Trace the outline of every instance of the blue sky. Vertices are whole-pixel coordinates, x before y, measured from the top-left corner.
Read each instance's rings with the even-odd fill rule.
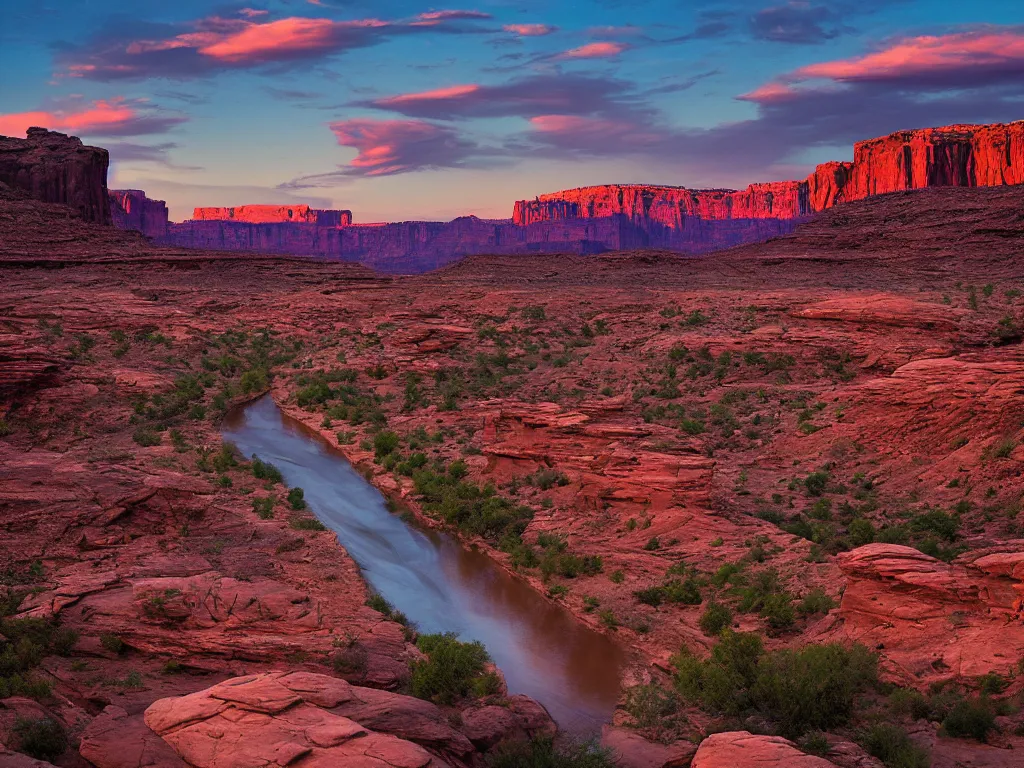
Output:
[[[405,0],[279,0],[242,3],[85,0],[70,2],[0,0],[0,132],[20,136],[28,125],[44,124],[112,150],[111,187],[137,187],[169,202],[173,219],[187,218],[193,206],[283,202],[350,208],[357,221],[448,218],[464,214],[507,218],[516,199],[593,183],[643,182],[702,187],[739,187],[751,182],[799,178],[824,159],[850,159],[852,142],[899,129],[962,122],[1006,121],[1024,118],[1024,4],[1017,0],[959,3],[930,0],[599,0],[592,2],[497,0],[439,6]]]

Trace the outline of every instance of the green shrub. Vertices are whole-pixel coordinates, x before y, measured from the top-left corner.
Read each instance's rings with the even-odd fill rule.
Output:
[[[989,732],[995,729],[995,713],[989,700],[985,696],[974,699],[962,699],[956,703],[942,721],[942,725],[948,735],[959,738],[973,738],[980,742],[984,742]]]
[[[822,588],[815,588],[806,594],[801,601],[797,609],[800,614],[805,616],[818,613],[827,614],[834,606],[834,602]]]
[[[814,731],[806,735],[799,744],[800,748],[806,753],[823,757],[828,754],[831,748],[826,734],[819,731]]]
[[[151,447],[161,444],[161,435],[153,430],[139,426],[133,433],[132,437],[134,442],[140,446],[145,447]]]
[[[376,457],[381,460],[386,456],[393,453],[398,447],[400,443],[400,438],[398,434],[392,431],[383,431],[376,434],[373,441],[373,445]]]
[[[306,502],[304,498],[304,492],[302,488],[298,487],[290,489],[287,496],[287,500],[292,510],[298,511],[306,508]]]
[[[419,698],[450,705],[469,693],[474,680],[483,676],[490,656],[480,642],[460,642],[454,633],[421,635],[417,640],[417,646],[429,658],[414,663],[412,667],[411,686],[413,695]]]
[[[394,613],[394,609],[388,600],[378,593],[373,593],[366,601],[366,605],[372,609],[388,617]]]
[[[293,517],[289,521],[289,526],[295,530],[314,531],[324,531],[328,529],[321,521],[314,517],[302,518]]]
[[[104,633],[100,635],[100,639],[102,647],[115,654],[120,654],[125,650],[125,645],[122,639],[117,635],[110,633]]]
[[[556,748],[552,739],[544,737],[538,737],[530,741],[510,741],[502,743],[488,754],[485,764],[488,768],[615,768],[615,763],[609,751],[598,747],[591,743],[564,745]]]
[[[928,768],[932,765],[928,751],[915,744],[901,727],[887,723],[877,723],[868,728],[858,739],[867,752],[884,763],[889,768]]]
[[[272,496],[262,498],[254,498],[252,501],[252,507],[255,514],[262,520],[268,520],[273,518],[274,514],[274,507],[277,500]]]
[[[283,482],[283,478],[279,469],[271,463],[262,461],[258,456],[254,454],[251,461],[250,468],[253,475],[256,479],[264,480],[268,485]]]
[[[682,704],[676,691],[664,688],[656,683],[632,686],[626,690],[624,709],[633,718],[632,726],[647,732],[658,740],[671,740],[676,734],[677,720]]]
[[[727,628],[730,627],[733,621],[733,614],[731,610],[727,605],[711,600],[708,603],[700,619],[699,625],[704,634],[711,636],[717,635]]]
[[[860,644],[847,647],[838,644],[810,645],[798,650],[786,649],[765,653],[761,639],[756,635],[725,630],[719,643],[713,648],[711,658],[703,661],[685,651],[674,658],[677,690],[685,700],[716,713],[736,717],[758,714],[774,722],[782,735],[794,739],[811,730],[826,730],[846,723],[852,713],[857,696],[877,685],[877,657]]]
[[[830,478],[829,473],[823,470],[819,470],[808,475],[803,482],[807,493],[812,496],[821,496],[825,491]]]
[[[59,722],[49,718],[31,719],[19,717],[16,721],[14,727],[18,748],[27,755],[40,760],[51,760],[60,756],[68,749],[69,744],[67,736],[63,727]]]
[[[875,528],[868,519],[857,517],[848,525],[848,534],[850,542],[853,547],[863,546],[872,543],[875,539]]]

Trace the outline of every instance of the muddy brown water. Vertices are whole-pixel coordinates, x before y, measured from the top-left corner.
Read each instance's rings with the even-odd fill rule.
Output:
[[[388,512],[382,495],[359,474],[342,455],[314,431],[282,413],[269,395],[232,412],[224,423],[223,436],[247,456],[255,455],[278,466],[288,485],[302,488],[311,511],[338,536],[339,540],[360,567],[367,582],[425,633],[454,632],[463,640],[481,640],[506,677],[510,692],[527,694],[543,704],[562,729],[580,735],[595,734],[610,719],[618,697],[625,653],[612,639],[581,624],[567,610],[544,599],[531,586],[503,570],[484,553],[464,545],[450,535],[421,529]]]

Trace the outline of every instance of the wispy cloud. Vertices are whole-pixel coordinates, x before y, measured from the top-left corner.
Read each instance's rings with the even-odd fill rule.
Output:
[[[599,41],[585,44],[581,46],[566,51],[558,56],[558,58],[567,59],[583,59],[612,58],[618,56],[629,47],[622,43],[611,41]]]
[[[164,133],[188,120],[186,116],[164,113],[144,102],[127,100],[123,98],[114,98],[85,104],[73,103],[62,108],[42,109],[26,112],[0,115],[0,135],[23,136],[29,127],[43,127],[58,131],[80,135],[113,137],[146,135]]]

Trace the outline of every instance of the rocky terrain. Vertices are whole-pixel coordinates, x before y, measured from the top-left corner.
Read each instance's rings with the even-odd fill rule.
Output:
[[[476,665],[458,691],[421,687],[438,651],[369,594],[354,563],[270,471],[220,443],[218,424],[228,407],[265,393],[336,446],[409,518],[455,532],[632,653],[621,704],[601,739],[625,766],[977,767],[1017,765],[1024,742],[1022,713],[1024,534],[1020,521],[1024,364],[1020,351],[1024,188],[909,191],[843,205],[779,239],[695,260],[649,250],[588,257],[474,257],[429,275],[389,278],[352,264],[155,248],[140,236],[84,221],[68,209],[0,188],[0,398],[0,615],[0,766],[182,766],[366,764],[374,766],[503,765],[503,740],[550,736],[552,725],[536,702],[505,694],[498,670]]]

